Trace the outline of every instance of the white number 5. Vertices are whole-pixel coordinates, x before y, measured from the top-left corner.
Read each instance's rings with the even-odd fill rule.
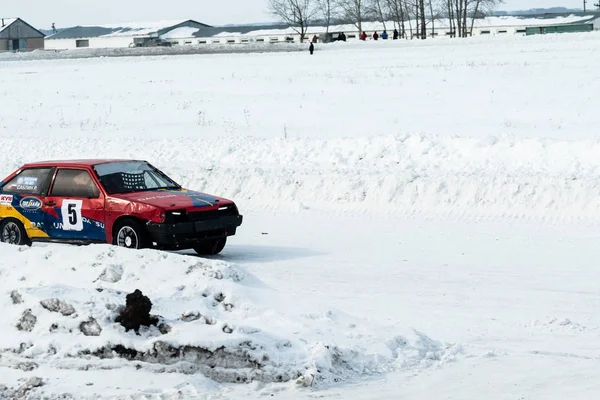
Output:
[[[82,200],[63,200],[61,209],[62,213],[63,223],[63,230],[79,231],[83,231],[83,222],[81,214]]]

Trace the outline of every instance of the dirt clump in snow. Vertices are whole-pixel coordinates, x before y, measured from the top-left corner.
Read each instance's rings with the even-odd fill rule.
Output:
[[[96,320],[92,317],[91,317],[86,321],[82,322],[79,327],[80,331],[86,336],[100,336],[102,329],[101,327]]]
[[[117,318],[116,321],[126,328],[126,332],[133,330],[138,334],[141,326],[158,325],[158,318],[150,315],[152,303],[148,297],[143,295],[143,294],[138,288],[132,293],[128,294],[126,297],[126,305]]]
[[[190,312],[183,313],[180,319],[185,322],[192,322],[197,320],[201,318],[202,315],[198,312],[197,311],[194,311]]]
[[[40,303],[43,307],[49,311],[54,312],[60,313],[64,316],[69,316],[75,313],[74,307],[64,301],[59,299],[54,298],[52,299],[42,300]]]
[[[11,290],[10,296],[13,303],[14,305],[19,304],[23,302],[22,296],[20,295],[18,291],[14,290],[12,292]]]
[[[31,309],[28,309],[23,312],[22,316],[16,326],[20,331],[26,331],[31,332],[37,322],[37,317],[32,313]]]
[[[21,379],[18,381],[24,381],[21,385],[16,388],[9,388],[0,384],[0,398],[5,399],[23,399],[30,398],[30,393],[33,389],[38,388],[44,385],[43,379],[39,377],[32,377],[25,380]]]

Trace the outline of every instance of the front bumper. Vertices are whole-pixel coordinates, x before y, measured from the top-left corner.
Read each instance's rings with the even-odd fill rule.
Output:
[[[156,243],[159,247],[182,248],[191,248],[196,244],[205,240],[216,239],[235,235],[237,227],[241,225],[243,221],[243,215],[234,215],[230,216],[224,216],[217,218],[204,220],[170,223],[150,223],[146,224],[147,230],[150,235],[152,241]]]

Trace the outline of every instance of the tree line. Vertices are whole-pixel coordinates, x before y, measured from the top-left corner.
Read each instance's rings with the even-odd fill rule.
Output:
[[[435,35],[435,22],[445,18],[449,20],[451,36],[456,37],[466,37],[472,34],[473,29],[476,19],[490,14],[503,0],[269,0],[268,4],[269,12],[293,28],[304,41],[308,27],[312,25],[325,26],[327,35],[332,25],[345,24],[353,24],[358,30],[360,36],[363,31],[362,26],[363,22],[378,21],[383,22],[383,29],[387,30],[386,21],[392,21],[399,34],[399,38],[410,38],[415,37],[423,39]]]

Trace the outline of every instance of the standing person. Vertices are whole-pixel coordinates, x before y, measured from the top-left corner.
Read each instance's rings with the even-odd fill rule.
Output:
[[[388,35],[386,30],[384,30],[381,36],[382,40],[386,40],[388,39]]]
[[[373,40],[378,40],[379,36],[377,32],[375,31],[372,37],[373,37]]]
[[[399,33],[397,29],[394,29],[393,36],[393,40],[397,40],[399,37]]]
[[[311,42],[309,48],[310,55],[313,55],[314,49],[314,44],[315,43]]]
[[[360,40],[366,41],[367,36],[366,32],[363,31],[360,37]]]

